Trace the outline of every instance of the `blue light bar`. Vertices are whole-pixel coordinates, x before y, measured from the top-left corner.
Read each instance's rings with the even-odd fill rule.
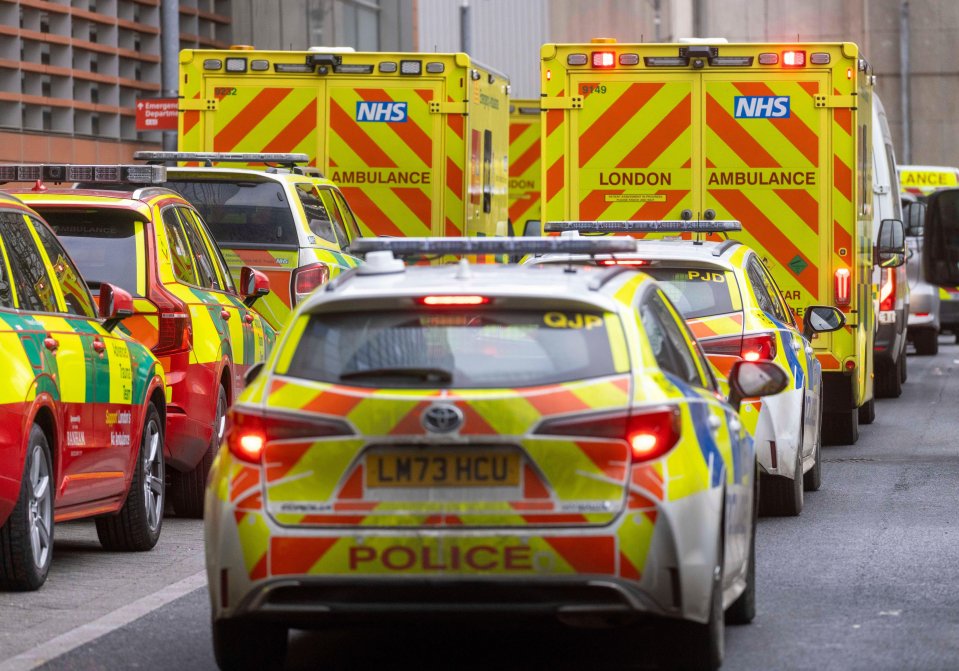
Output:
[[[350,253],[365,253],[377,251],[390,251],[396,256],[433,255],[496,255],[559,254],[603,254],[635,252],[638,240],[623,237],[585,238],[539,237],[436,237],[432,238],[361,238],[353,241],[350,246]]]
[[[734,220],[710,220],[702,221],[664,220],[662,221],[550,221],[545,223],[544,231],[549,232],[578,231],[584,233],[629,233],[633,232],[652,233],[661,233],[665,232],[674,233],[724,233],[742,231],[741,222]]]

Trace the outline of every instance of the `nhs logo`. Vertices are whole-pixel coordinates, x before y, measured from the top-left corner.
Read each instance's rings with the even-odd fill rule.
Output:
[[[356,120],[359,122],[407,122],[407,102],[383,102],[357,101],[356,106]]]
[[[786,96],[735,96],[735,118],[790,118],[790,98]]]

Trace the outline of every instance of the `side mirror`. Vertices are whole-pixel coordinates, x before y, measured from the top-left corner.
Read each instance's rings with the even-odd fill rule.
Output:
[[[102,325],[109,332],[115,329],[122,320],[134,314],[133,297],[126,291],[108,283],[101,283],[99,287],[99,316],[103,321]]]
[[[936,191],[929,196],[925,214],[922,259],[926,282],[940,286],[959,286],[959,188],[950,188]]]
[[[836,331],[843,327],[846,321],[845,316],[838,308],[830,306],[810,306],[805,311],[803,317],[803,336],[809,341],[814,333],[826,333]]]
[[[881,222],[877,238],[878,240],[875,251],[875,263],[883,268],[899,267],[905,263],[905,233],[903,222],[897,219],[886,219]]]
[[[732,367],[729,377],[730,391],[728,401],[738,412],[742,399],[747,398],[774,395],[784,390],[788,383],[788,374],[777,364],[770,361],[737,361]]]
[[[924,223],[926,208],[926,204],[922,202],[913,201],[903,203],[903,219],[907,237],[922,237],[924,233]]]
[[[262,370],[264,366],[264,362],[262,361],[252,365],[247,371],[244,376],[245,384],[250,385],[253,381],[259,374]]]
[[[251,307],[257,299],[270,293],[270,283],[268,277],[262,272],[246,266],[241,268],[239,287],[244,304],[248,307]]]

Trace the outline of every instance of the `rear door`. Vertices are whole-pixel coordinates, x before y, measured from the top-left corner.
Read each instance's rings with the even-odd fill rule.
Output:
[[[457,209],[451,198],[462,195],[463,167],[445,153],[451,139],[446,136],[445,114],[430,112],[430,101],[446,103],[443,82],[419,79],[403,81],[367,78],[326,81],[325,115],[326,120],[326,163],[319,166],[328,177],[339,186],[352,208],[364,235],[419,236],[444,235],[447,227],[441,213]]]
[[[839,159],[838,147],[835,161],[828,156],[830,110],[815,107],[814,95],[828,92],[828,78],[825,74],[808,73],[785,80],[770,80],[767,75],[713,71],[703,74],[704,156],[703,207],[715,209],[718,219],[737,219],[743,223],[743,232],[736,237],[757,250],[778,281],[793,312],[818,301],[827,288],[820,285],[821,266],[831,267],[831,254],[836,253],[852,266],[852,239],[837,232],[835,251],[827,245],[832,236],[820,231],[820,223],[828,220],[831,195],[851,201],[853,169]],[[835,169],[836,181],[826,179]]]
[[[682,209],[695,210],[699,199],[692,186],[700,181],[701,166],[693,157],[698,142],[693,130],[699,126],[700,109],[697,101],[700,82],[697,74],[676,73],[667,81],[660,81],[663,75],[589,75],[576,73],[570,76],[574,95],[583,96],[583,108],[570,115],[570,138],[567,194],[570,200],[566,209],[574,220],[629,220],[678,218]]]

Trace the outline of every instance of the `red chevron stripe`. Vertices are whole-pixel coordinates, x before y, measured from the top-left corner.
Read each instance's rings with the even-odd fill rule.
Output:
[[[690,192],[687,190],[659,190],[656,195],[665,195],[667,199],[663,202],[650,202],[642,204],[631,216],[630,220],[660,220],[665,218],[671,210],[675,208],[686,196]]]
[[[725,144],[748,166],[753,168],[770,167],[779,167],[779,163],[764,149],[762,145],[739,124],[712,96],[707,94],[707,126],[714,131]]]
[[[424,226],[431,229],[432,203],[430,197],[419,188],[415,187],[394,187],[390,190]]]
[[[848,201],[852,202],[852,178],[853,180],[852,170],[842,161],[838,155],[834,155],[834,184],[836,188]]]
[[[374,235],[385,235],[399,237],[410,235],[429,235],[428,231],[424,233],[407,233],[403,231],[393,222],[392,218],[382,211],[369,197],[363,190],[357,187],[341,186],[341,192],[349,203],[354,215],[372,231]]]
[[[851,235],[839,222],[834,220],[833,224],[834,250],[838,256],[841,248],[845,249],[845,255],[841,257],[846,263],[851,265],[852,260],[851,256],[852,246],[852,239]]]
[[[462,141],[464,137],[464,117],[461,115],[446,115],[448,128],[454,132],[458,138]]]
[[[509,165],[509,176],[516,177],[520,176],[530,169],[537,160],[539,160],[541,153],[539,141],[531,146],[520,156]]]
[[[291,88],[266,88],[256,95],[252,101],[241,109],[236,116],[215,135],[213,151],[232,151],[240,142],[246,138],[257,125],[263,121],[267,114],[282,102],[292,90]]]
[[[386,123],[385,125],[399,137],[403,142],[421,161],[425,167],[432,167],[432,142],[429,136],[416,124],[411,121],[404,123]],[[366,101],[394,100],[384,89],[356,89],[356,93]]]
[[[546,111],[546,118],[547,136],[550,136],[557,128],[563,124],[564,120],[564,111],[560,109],[560,110],[551,109]]]
[[[565,164],[564,157],[561,156],[549,169],[546,176],[547,190],[547,200],[552,200],[562,189],[564,185],[564,166]]]
[[[396,167],[396,164],[378,144],[362,130],[349,114],[344,111],[336,101],[330,99],[330,130],[341,138],[359,157],[364,164],[369,167]]]
[[[509,206],[508,211],[509,220],[513,222],[514,226],[518,226],[524,215],[528,212],[538,203],[538,198],[522,198],[515,201]],[[516,231],[517,236],[521,234],[519,231]]]
[[[691,123],[691,94],[688,94],[674,109],[670,111],[650,133],[637,144],[634,148],[616,167],[620,168],[647,168],[688,129]]]
[[[447,175],[446,180],[447,188],[460,200],[462,200],[464,187],[463,172],[460,166],[449,156],[446,163],[447,169]]]
[[[594,573],[608,575],[615,572],[615,539],[607,536],[597,537],[588,537],[576,536],[574,537],[548,537],[544,538],[561,557],[579,573]]]
[[[818,166],[819,152],[819,144],[817,134],[811,129],[797,116],[792,115],[787,118],[773,118],[767,120],[808,160],[811,165]],[[773,96],[777,95],[769,86],[761,82],[740,82],[733,85],[744,95],[755,96]]]
[[[273,537],[270,543],[271,571],[272,575],[291,575],[307,573],[326,553],[339,539],[335,537],[331,538],[303,537]]]
[[[847,135],[852,136],[852,110],[847,108],[833,108],[833,120],[844,130]],[[837,95],[840,93],[838,89],[834,89],[834,94]]]
[[[625,191],[621,189],[615,189],[611,190],[593,190],[584,198],[580,201],[579,217],[584,220],[601,220],[603,214],[612,203],[607,202],[604,198],[608,195],[617,195],[621,194]]]
[[[317,101],[313,98],[303,110],[266,145],[262,148],[262,152],[291,152],[312,132],[317,128]]]
[[[788,205],[793,211],[813,232],[818,233],[819,208],[819,204],[815,197],[811,195],[808,191],[800,189],[778,189],[774,191],[780,199]]]
[[[186,135],[200,122],[200,111],[185,111],[183,117],[183,134]],[[201,94],[198,92],[193,97],[194,100],[199,99]]]
[[[585,132],[581,133],[579,140],[579,167],[584,167],[594,155],[622,130],[629,120],[639,113],[654,95],[664,87],[665,83],[633,83],[616,99],[604,113],[597,118]]]

